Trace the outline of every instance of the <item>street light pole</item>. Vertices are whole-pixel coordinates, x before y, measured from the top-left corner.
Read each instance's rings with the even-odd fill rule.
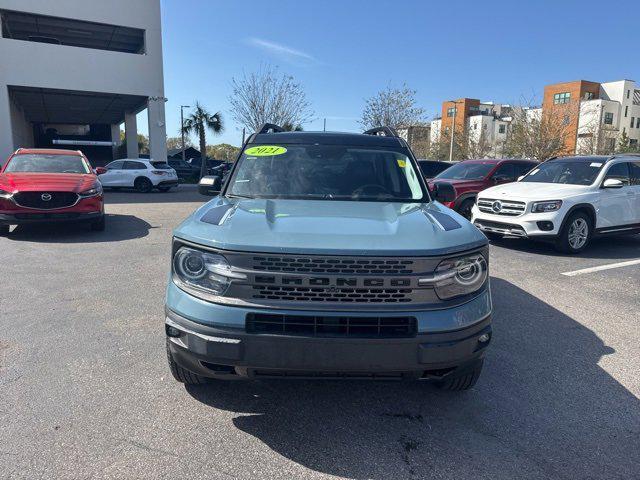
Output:
[[[455,129],[455,123],[457,111],[457,104],[455,101],[452,102],[454,106],[453,115],[452,126],[450,143],[449,158],[449,162],[452,162],[453,150],[454,141]]]
[[[180,106],[181,114],[181,138],[182,154],[182,158],[183,162],[186,162],[185,153],[185,141],[184,126],[184,122],[183,109],[186,108],[190,108],[190,106],[186,105],[182,105]]]

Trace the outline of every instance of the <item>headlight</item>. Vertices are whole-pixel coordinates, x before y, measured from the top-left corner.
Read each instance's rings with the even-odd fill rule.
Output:
[[[93,187],[89,189],[79,193],[79,196],[83,198],[94,197],[92,196],[97,196],[103,193],[103,191],[102,187],[100,183],[96,183]]]
[[[2,189],[0,189],[0,198],[8,198],[12,196],[11,192],[6,191]]]
[[[535,202],[532,206],[532,213],[539,213],[550,212],[559,210],[562,205],[562,200],[555,200],[553,201]]]
[[[435,292],[440,299],[445,300],[472,293],[480,289],[484,284],[488,275],[487,261],[483,255],[478,253],[468,256],[444,260],[438,266],[432,279],[425,279],[429,282],[419,281],[423,285],[427,283],[433,285]]]
[[[233,271],[225,258],[221,255],[201,251],[186,247],[181,247],[174,256],[173,263],[173,277],[176,284],[183,289],[196,296],[200,293],[210,294],[218,296],[225,293],[233,279],[247,279],[246,275]]]

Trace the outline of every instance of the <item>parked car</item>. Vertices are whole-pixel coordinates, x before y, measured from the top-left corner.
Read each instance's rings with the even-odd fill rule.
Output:
[[[424,160],[420,159],[418,162],[421,171],[425,179],[431,179],[442,172],[450,167],[455,164],[452,162],[441,161],[435,160]]]
[[[577,253],[585,249],[594,236],[640,233],[640,156],[626,155],[609,156],[561,157],[542,163],[517,183],[493,187],[483,191],[479,196],[477,204],[473,209],[473,223],[491,238],[512,235],[553,242],[558,250],[569,253]]]
[[[93,230],[104,230],[105,224],[103,193],[101,184],[87,159],[80,151],[40,149],[18,149],[7,161],[0,171],[0,234],[8,234],[12,225],[58,222],[88,222]]]
[[[210,170],[210,175],[215,176],[219,176],[224,184],[225,179],[231,170],[232,166],[232,164],[228,162],[225,162],[211,169]]]
[[[478,193],[485,189],[496,185],[513,182],[536,166],[538,162],[530,160],[492,159],[485,159],[481,160],[468,160],[457,163],[439,174],[431,180],[430,185],[437,181],[445,181],[452,184],[456,192],[456,197],[454,201],[444,204],[459,213],[467,219],[471,219],[471,210],[476,200]]]
[[[207,159],[207,174],[209,174],[213,168],[217,167],[223,163],[221,160]],[[200,169],[202,161],[200,157],[196,157],[188,159],[188,163],[194,167],[198,169],[198,177],[200,173]]]
[[[166,162],[161,162],[144,159],[121,159],[110,162],[105,168],[100,168],[96,169],[103,187],[114,188],[120,188],[125,187],[134,188],[140,192],[149,192],[156,188],[162,192],[166,192],[178,184],[178,177],[175,170],[169,166]]]
[[[472,387],[481,372],[484,354],[491,338],[491,305],[488,270],[488,243],[486,237],[461,216],[432,199],[408,144],[388,128],[373,129],[363,134],[284,132],[274,125],[267,125],[249,138],[228,182],[222,187],[220,177],[206,176],[200,182],[200,192],[217,197],[197,210],[174,231],[171,274],[167,289],[165,316],[168,362],[175,380],[186,383],[203,383],[209,378],[348,378],[432,380],[444,389],[461,390]],[[435,185],[435,197],[445,201],[453,198],[453,188],[447,183]]]
[[[187,162],[180,159],[173,158],[169,158],[167,162],[171,168],[175,170],[179,179],[189,180],[198,179],[199,177],[200,171],[199,167],[194,166]]]

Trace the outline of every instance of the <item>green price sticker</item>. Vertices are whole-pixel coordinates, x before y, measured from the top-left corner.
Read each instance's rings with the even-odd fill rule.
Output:
[[[287,152],[286,148],[279,146],[256,146],[247,149],[243,152],[246,153],[244,154],[258,157],[263,156],[272,156],[281,155]]]

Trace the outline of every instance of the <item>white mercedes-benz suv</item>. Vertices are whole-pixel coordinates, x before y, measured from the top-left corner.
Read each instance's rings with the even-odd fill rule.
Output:
[[[595,235],[640,233],[640,155],[620,154],[613,156],[582,156],[553,158],[541,164],[516,182],[492,187],[481,192],[472,210],[472,222],[491,239],[507,235],[552,241],[558,250],[568,253],[577,253],[583,250]]]

